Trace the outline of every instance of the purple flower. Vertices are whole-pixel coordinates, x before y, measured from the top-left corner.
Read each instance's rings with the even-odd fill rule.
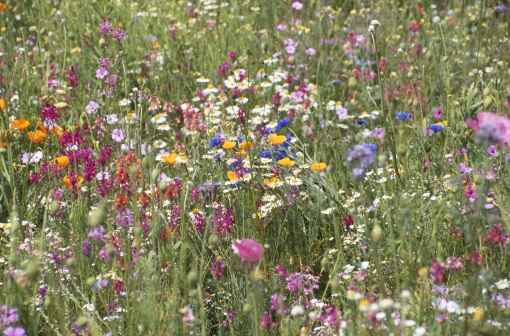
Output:
[[[121,142],[125,140],[125,138],[126,138],[123,130],[121,129],[114,129],[112,133],[111,134],[111,138],[117,142]]]
[[[493,157],[497,156],[496,155],[497,146],[495,145],[491,145],[487,150],[488,153]]]
[[[2,326],[7,326],[13,323],[16,323],[19,319],[17,312],[18,309],[16,308],[9,309],[5,304],[1,308],[0,318],[0,322]]]
[[[88,105],[87,105],[85,109],[88,114],[93,114],[97,113],[98,107],[99,109],[99,104],[94,101],[90,101]]]
[[[288,45],[286,48],[286,52],[291,55],[293,55],[295,52],[295,47],[292,45]]]
[[[21,327],[7,327],[3,332],[5,336],[26,336],[25,331],[25,329]]]
[[[372,133],[372,136],[375,137],[379,138],[381,141],[384,138],[386,134],[383,128],[379,127],[375,127]]]
[[[43,158],[43,153],[42,151],[38,151],[34,153],[24,153],[22,157],[22,163],[26,165],[33,163],[41,162],[39,161]]]
[[[342,119],[346,118],[348,114],[348,110],[345,107],[341,106],[337,108],[336,113],[340,119]]]
[[[241,257],[241,262],[247,261],[250,263],[254,261],[261,261],[261,256],[265,249],[262,245],[255,241],[247,238],[242,240],[234,240],[232,247],[235,253]]]
[[[297,1],[293,3],[292,6],[293,9],[298,11],[302,9],[303,8],[303,4],[302,4],[298,1]]]
[[[313,48],[307,48],[309,49],[305,49],[307,50],[305,51],[307,55],[312,56],[314,56],[316,54],[316,50]]]
[[[468,174],[472,172],[472,169],[468,167],[463,163],[461,163],[459,164],[459,168],[463,173],[467,173]]]
[[[102,79],[106,77],[108,74],[108,73],[107,69],[106,69],[102,67],[96,71],[96,78]]]
[[[98,226],[91,229],[88,234],[88,237],[93,239],[96,243],[97,242],[104,239],[105,228],[102,226]]]

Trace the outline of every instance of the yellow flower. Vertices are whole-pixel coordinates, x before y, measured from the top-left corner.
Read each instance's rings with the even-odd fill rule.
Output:
[[[63,178],[62,183],[68,188],[70,188],[72,184],[71,183],[70,178],[67,176]],[[78,181],[75,185],[79,187],[82,184],[84,180],[83,177],[78,177]]]
[[[11,127],[19,131],[23,131],[25,129],[30,126],[30,122],[28,120],[24,119],[19,119],[17,120],[13,120],[11,123]]]
[[[286,167],[290,167],[294,166],[295,162],[291,160],[288,158],[284,158],[280,160],[279,159],[278,164],[279,164]]]
[[[246,141],[239,143],[239,148],[242,150],[249,150],[253,147],[253,143],[250,141],[246,142]]]
[[[473,320],[476,322],[480,322],[484,317],[484,313],[483,308],[479,307],[478,306],[473,314]]]
[[[236,145],[236,142],[225,142],[222,147],[223,147],[223,149],[229,150],[233,149]]]
[[[268,136],[268,141],[274,146],[278,146],[286,141],[286,137],[284,135],[280,135],[272,134]]]
[[[64,168],[70,163],[69,158],[66,156],[61,156],[52,160],[52,162],[54,165],[59,167],[63,169]]]
[[[321,162],[322,163],[314,163],[311,165],[311,169],[317,171],[321,171],[325,169],[326,168],[326,164]]]
[[[230,171],[229,172],[228,170],[227,175],[230,181],[238,181],[239,179],[235,173],[236,172]]]
[[[423,267],[419,269],[418,273],[420,277],[424,277],[427,276],[428,272],[428,268],[427,267]]]

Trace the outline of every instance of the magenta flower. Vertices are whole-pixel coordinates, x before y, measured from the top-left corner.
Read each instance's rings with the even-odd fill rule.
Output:
[[[235,253],[241,257],[241,262],[247,261],[250,263],[254,261],[261,261],[261,256],[265,249],[262,245],[255,241],[247,238],[242,240],[234,240],[232,247]]]
[[[434,116],[436,119],[440,119],[442,116],[442,112],[441,107],[438,107],[435,109]]]
[[[465,123],[474,130],[480,140],[500,145],[503,149],[507,149],[506,142],[510,142],[510,121],[507,117],[499,116],[496,114],[489,112],[481,112],[477,114],[477,120],[475,120],[468,118]]]
[[[85,109],[88,114],[93,114],[97,113],[98,107],[99,109],[99,104],[94,101],[90,101],[88,105],[87,105]]]

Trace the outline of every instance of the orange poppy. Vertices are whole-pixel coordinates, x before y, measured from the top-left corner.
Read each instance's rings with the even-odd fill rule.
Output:
[[[324,163],[314,163],[311,165],[311,169],[317,171],[321,171],[325,169],[326,168],[326,164]]]
[[[66,156],[61,156],[52,160],[52,162],[54,165],[59,167],[63,169],[64,168],[70,163],[69,158]]]
[[[278,164],[279,164],[286,167],[290,167],[294,166],[295,162],[296,161],[293,161],[288,158],[284,158],[280,160],[279,159]]]
[[[30,126],[30,122],[28,120],[24,119],[19,119],[17,120],[13,120],[11,123],[11,127],[19,131],[23,131],[25,129]]]

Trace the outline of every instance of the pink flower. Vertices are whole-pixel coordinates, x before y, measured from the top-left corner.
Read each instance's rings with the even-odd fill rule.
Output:
[[[303,4],[298,1],[297,1],[293,3],[292,6],[293,9],[298,11],[302,9],[303,8]]]
[[[477,121],[469,118],[466,120],[466,124],[474,130],[480,140],[498,144],[504,149],[508,148],[504,144],[510,141],[510,121],[507,117],[499,116],[496,114],[489,112],[481,112],[477,114]]]
[[[261,256],[265,249],[262,245],[255,241],[251,239],[246,239],[240,240],[234,240],[232,245],[233,251],[241,257],[241,262],[247,261],[250,263],[254,261],[261,261]]]

